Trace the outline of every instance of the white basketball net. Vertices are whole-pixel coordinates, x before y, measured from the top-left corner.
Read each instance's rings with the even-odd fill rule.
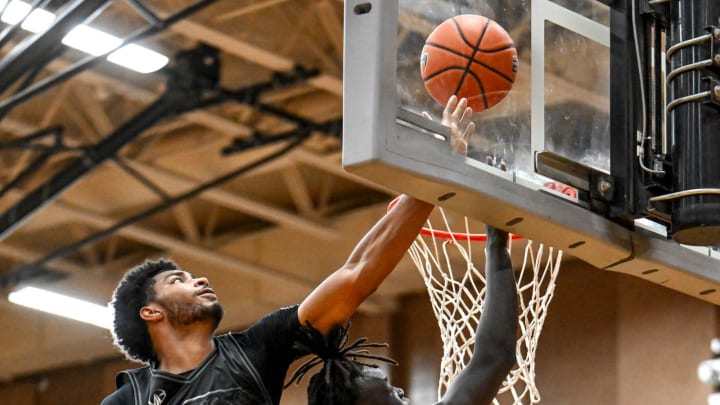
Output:
[[[439,400],[455,376],[466,366],[471,358],[477,325],[483,309],[485,293],[484,258],[484,244],[476,244],[479,258],[472,258],[472,241],[460,235],[469,234],[466,217],[464,234],[453,234],[444,211],[438,207],[450,236],[443,237],[419,235],[409,250],[410,255],[425,281],[432,307],[438,322],[443,343],[443,353],[438,390]],[[518,292],[519,336],[516,346],[517,364],[508,375],[494,400],[493,404],[534,404],[540,402],[540,395],[535,385],[535,355],[544,320],[553,294],[563,252],[552,248],[545,249],[541,243],[536,247],[532,241],[527,241],[522,267],[516,278]],[[451,263],[453,257],[459,257],[466,262],[465,270],[453,271]],[[435,232],[428,220],[428,230]]]

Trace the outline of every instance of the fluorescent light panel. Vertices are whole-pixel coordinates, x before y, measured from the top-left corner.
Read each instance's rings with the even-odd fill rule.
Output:
[[[107,329],[111,329],[111,314],[108,307],[92,303],[75,298],[39,288],[27,286],[9,294],[8,299],[12,303],[90,324]]]
[[[72,30],[63,38],[62,43],[68,46],[94,56],[102,55],[122,44],[122,39],[86,25],[80,24]],[[142,73],[150,73],[158,70],[165,66],[169,60],[166,56],[141,46],[133,44],[129,44],[119,48],[108,56],[107,60],[120,66]],[[55,20],[55,14],[42,9],[36,9],[28,15],[33,6],[20,0],[12,0],[8,5],[6,0],[0,0],[0,9],[7,4],[7,7],[0,17],[0,21],[12,25],[18,24],[27,15],[26,19],[20,27],[32,33],[39,33],[51,26]]]

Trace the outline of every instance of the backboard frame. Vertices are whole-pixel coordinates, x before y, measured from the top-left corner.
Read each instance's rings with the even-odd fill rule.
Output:
[[[412,112],[399,109],[396,99],[396,43],[398,28],[398,0],[368,1],[347,0],[345,4],[345,27],[343,153],[343,165],[348,171],[402,193],[406,193],[484,222],[553,246],[597,268],[630,274],[715,304],[720,304],[720,272],[712,270],[720,268],[719,254],[709,249],[691,249],[639,228],[630,229],[571,202],[551,190],[543,189],[519,176],[450,152],[447,129]],[[532,0],[546,4],[549,0]]]

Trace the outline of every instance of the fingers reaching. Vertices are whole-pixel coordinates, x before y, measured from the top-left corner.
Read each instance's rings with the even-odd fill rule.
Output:
[[[460,122],[465,115],[466,110],[468,109],[467,104],[467,99],[463,98],[457,102],[457,104],[452,113],[453,117],[453,119],[459,122]]]
[[[466,155],[467,151],[468,143],[475,130],[475,124],[471,121],[473,110],[467,106],[467,99],[463,98],[458,101],[457,97],[453,95],[448,102],[443,115],[444,124],[450,127],[452,136],[450,144],[452,151],[456,153]]]
[[[441,123],[451,129],[451,138],[450,142],[451,150],[456,153],[466,155],[468,143],[476,128],[475,124],[471,122],[473,111],[468,105],[467,99],[463,98],[458,100],[457,95],[452,95],[449,99],[444,109]],[[427,112],[423,111],[422,116],[427,119],[432,119],[431,115]]]
[[[471,137],[474,133],[476,126],[475,128],[475,123],[471,122],[467,124],[463,133],[462,138],[466,143],[469,142],[469,141]]]
[[[442,123],[449,126],[449,125],[452,120],[454,112],[455,112],[458,101],[456,96],[452,95],[449,99],[445,107],[443,112]]]
[[[472,109],[469,107],[467,107],[467,103],[466,99],[462,99],[457,108],[455,113],[462,113],[459,119],[458,124],[460,127],[464,127],[469,123],[473,113]]]

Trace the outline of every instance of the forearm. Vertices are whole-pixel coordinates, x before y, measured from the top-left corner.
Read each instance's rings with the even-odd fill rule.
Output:
[[[405,254],[429,216],[434,206],[430,204],[407,195],[403,195],[398,200],[396,205],[367,232],[351,253],[343,268],[353,271],[357,278],[357,287],[363,289],[366,294],[371,294],[396,266]]]
[[[514,273],[505,242],[497,238],[508,236],[504,233],[489,229],[490,238],[486,247],[486,293],[483,313],[479,321],[473,354],[470,362],[456,378],[439,404],[444,405],[485,405],[491,403],[506,376],[515,362],[515,347],[517,336],[517,297]]]
[[[314,327],[322,332],[326,332],[336,325],[346,322],[365,298],[372,293],[397,265],[414,240],[433,209],[433,205],[403,194],[396,204],[362,239],[350,255],[346,263],[312,292],[300,306],[298,314],[301,323],[311,322]],[[470,120],[473,111],[467,107],[467,99],[457,100],[457,96],[452,96],[444,109],[442,123],[451,129],[451,148],[454,153],[466,154],[468,141],[474,132],[475,126]]]
[[[316,328],[324,333],[337,324],[343,324],[349,319],[364,299],[377,289],[397,265],[419,232],[433,208],[434,205],[403,195],[395,206],[370,229],[353,250],[345,264],[319,285],[301,304],[298,313],[299,320],[303,324],[309,322]]]
[[[477,351],[488,350],[497,352],[499,348],[514,348],[517,335],[517,320],[518,314],[517,303],[518,299],[517,295],[514,272],[505,239],[502,241],[495,237],[489,239],[486,249],[486,292],[484,310],[479,322],[476,337],[475,351],[482,355]],[[504,231],[501,235],[505,237]]]

